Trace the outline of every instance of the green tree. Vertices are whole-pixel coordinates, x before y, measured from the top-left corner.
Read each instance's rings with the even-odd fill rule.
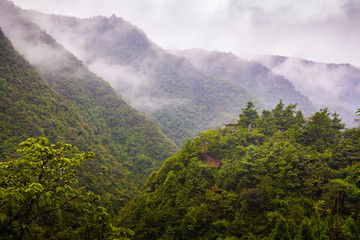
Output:
[[[288,227],[288,224],[285,218],[281,216],[278,221],[276,225],[274,230],[272,232],[269,237],[270,240],[291,240],[291,238]]]
[[[240,161],[240,167],[239,172],[241,172],[241,177],[239,182],[238,191],[242,188],[246,188],[253,187],[254,184],[255,186],[256,175],[255,175],[257,168],[257,155],[258,155],[256,146],[255,146],[251,144],[251,145],[246,148],[246,154]]]
[[[298,233],[296,237],[295,236],[295,240],[313,240],[316,238],[313,235],[311,228],[310,219],[306,218],[304,218],[300,225],[300,228]]]
[[[242,108],[242,113],[239,114],[239,125],[243,127],[244,128],[251,127],[255,127],[256,123],[259,118],[259,117],[258,113],[256,109],[254,109],[255,106],[250,100],[247,104],[246,108]]]
[[[90,159],[94,157],[94,152],[87,152],[79,154],[72,154],[72,145],[60,143],[49,145],[47,139],[41,137],[36,139],[30,138],[19,144],[16,157],[4,162],[0,162],[0,236],[5,238],[22,239],[48,237],[60,235],[66,238],[73,238],[79,233],[83,235],[87,233],[86,222],[97,220],[98,225],[106,229],[109,236],[109,238],[100,238],[103,239],[112,239],[114,235],[121,230],[115,228],[101,216],[94,214],[98,211],[94,207],[93,203],[99,199],[99,196],[87,191],[82,187],[77,187],[78,181],[75,177],[76,171],[73,167],[77,166],[86,159]],[[95,235],[92,239],[98,239]],[[111,230],[114,234],[110,234]]]
[[[304,140],[305,144],[313,144],[319,150],[324,149],[327,145],[336,143],[339,139],[341,132],[344,128],[344,124],[342,124],[338,114],[335,113],[331,115],[327,108],[325,108],[314,114],[307,123],[305,127],[304,134]]]
[[[268,110],[264,109],[266,110],[263,110],[262,114],[257,126],[260,132],[264,133],[265,135],[270,136],[276,131],[275,121],[273,116],[272,111]]]
[[[343,239],[347,239],[352,240],[359,239],[359,233],[358,228],[354,220],[350,215],[349,217],[347,217],[344,224],[341,228],[341,238]]]
[[[286,130],[290,128],[294,125],[298,125],[301,129],[304,126],[305,122],[303,115],[301,111],[295,111],[296,107],[296,104],[289,104],[286,108],[284,104],[281,99],[280,101],[276,107],[272,110],[272,113],[274,118],[274,122],[277,128],[278,129],[282,130]]]

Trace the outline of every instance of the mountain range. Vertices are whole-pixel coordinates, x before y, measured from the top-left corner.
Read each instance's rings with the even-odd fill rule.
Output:
[[[350,65],[338,64],[312,63],[318,68],[305,69],[303,63],[301,69],[299,64],[290,66],[290,61],[295,62],[294,58],[281,57],[288,60],[286,71],[283,63],[281,72],[279,65],[273,65],[277,56],[267,56],[257,57],[252,60],[243,59],[231,53],[213,52],[197,49],[181,51],[175,50],[165,50],[153,43],[142,30],[121,18],[113,15],[109,18],[99,16],[88,19],[81,19],[70,17],[44,14],[32,11],[26,11],[27,17],[38,24],[79,57],[92,70],[109,82],[128,103],[154,120],[163,130],[173,140],[179,145],[188,137],[195,137],[191,132],[202,131],[218,125],[229,119],[231,113],[234,117],[240,110],[229,107],[229,102],[238,104],[236,99],[221,97],[224,102],[229,101],[218,108],[226,108],[224,112],[216,110],[210,119],[198,119],[194,116],[190,117],[191,121],[183,124],[181,128],[186,129],[189,123],[196,127],[176,136],[172,136],[176,127],[171,123],[177,120],[171,116],[184,117],[175,113],[178,107],[183,111],[187,111],[187,115],[191,116],[191,108],[198,112],[204,109],[201,113],[205,114],[214,110],[205,103],[196,101],[195,96],[201,95],[203,100],[206,93],[207,102],[221,104],[218,99],[211,100],[218,93],[207,89],[207,84],[222,85],[225,90],[228,86],[234,89],[240,89],[240,94],[255,102],[260,109],[266,108],[271,110],[281,99],[286,103],[296,103],[303,111],[305,115],[309,116],[320,108],[328,107],[333,111],[339,112],[349,126],[354,126],[354,104],[358,102],[359,69]],[[193,85],[194,91],[187,95],[185,91],[178,91],[173,89],[189,88],[188,83],[189,77],[200,84],[202,89],[195,89],[197,85]],[[176,82],[177,86],[163,85],[164,74]],[[290,73],[291,69],[298,69],[303,74]],[[171,72],[162,72],[164,67],[167,71],[172,68]],[[164,118],[171,119],[170,124]],[[298,78],[307,79],[300,82]],[[169,104],[173,110],[168,111]],[[223,118],[216,118],[221,114]],[[347,84],[338,84],[345,81]],[[239,104],[244,106],[244,101]],[[298,59],[304,62],[310,61]],[[187,106],[191,102],[192,107]]]
[[[180,145],[189,137],[195,137],[198,132],[217,126],[237,115],[247,101],[253,101],[261,105],[258,100],[243,87],[201,72],[187,59],[171,54],[152,43],[142,31],[122,19],[115,16],[108,18],[99,16],[89,19],[80,19],[69,17],[42,14],[34,12],[26,12],[30,19],[40,25],[69,49],[73,49],[84,63],[93,71],[108,81],[119,94],[131,105],[148,116],[152,120],[157,123],[167,136]]]

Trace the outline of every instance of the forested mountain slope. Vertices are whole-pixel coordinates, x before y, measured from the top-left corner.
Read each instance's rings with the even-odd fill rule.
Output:
[[[306,95],[298,91],[291,82],[280,74],[276,74],[259,62],[244,60],[230,53],[204,51],[206,50],[193,49],[195,50],[173,51],[174,53],[184,57],[190,61],[200,70],[205,73],[219,78],[226,79],[236,84],[244,87],[251,93],[263,102],[266,108],[270,109],[274,108],[281,98],[286,104],[294,103],[293,104],[297,103],[300,109],[307,115],[314,113],[315,109],[312,103]]]
[[[2,63],[6,72],[0,77],[8,81],[13,78],[16,84],[13,88],[15,97],[7,96],[1,99],[7,102],[1,105],[15,105],[14,112],[7,111],[2,117],[8,125],[2,125],[6,138],[4,151],[9,151],[11,145],[16,146],[23,137],[35,137],[39,134],[54,140],[64,140],[77,146],[82,150],[91,150],[95,152],[94,166],[88,166],[86,170],[80,171],[80,177],[85,185],[91,190],[103,196],[103,201],[110,205],[112,209],[118,209],[129,199],[136,194],[136,190],[142,185],[149,173],[158,168],[165,159],[175,153],[176,147],[160,130],[143,115],[125,103],[109,84],[89,71],[74,55],[67,51],[52,38],[38,27],[22,17],[20,11],[7,1],[0,1],[0,25],[18,50],[29,60],[31,64],[35,65],[46,82],[40,77],[38,72],[26,62],[25,68],[35,73],[35,79],[43,83],[32,84],[35,80],[29,79],[23,73],[30,74],[28,70],[17,70],[18,62],[8,63],[6,59]],[[43,104],[47,108],[29,106],[23,107],[20,103],[27,104],[27,99],[39,99],[43,96],[54,95],[45,99]],[[32,131],[27,133],[20,128],[24,123],[32,127]],[[16,113],[16,109],[28,109],[21,115]],[[44,95],[42,88],[31,89],[37,85],[44,86]],[[24,98],[19,104],[16,95]],[[4,51],[9,50],[9,45],[4,45]],[[9,120],[9,115],[14,118]],[[4,57],[9,53],[5,52]]]
[[[87,19],[52,15],[46,15],[35,12],[23,11],[29,18],[40,25],[56,39],[73,52],[92,70],[109,82],[120,95],[131,105],[149,116],[161,127],[165,134],[175,141],[178,145],[182,145],[187,137],[194,137],[196,133],[220,125],[236,116],[241,108],[250,100],[254,101],[258,107],[263,105],[241,86],[230,82],[204,73],[195,68],[192,63],[184,58],[170,54],[153,43],[148,39],[144,32],[122,19],[113,15],[109,18],[100,16]]]
[[[281,101],[272,111],[264,110],[260,116],[250,103],[245,107],[239,117],[238,125],[216,130],[212,129],[200,134],[197,138],[188,141],[180,152],[166,161],[160,170],[150,176],[140,197],[128,204],[119,220],[119,224],[133,229],[136,233],[134,239],[354,239],[358,239],[360,187],[360,128],[344,130],[344,126],[336,114],[330,114],[327,109],[322,109],[306,120],[300,111],[296,111],[293,105],[285,106]]]
[[[52,141],[60,141],[69,140],[71,136],[75,136],[73,139],[74,144],[81,145],[85,150],[91,142],[96,141],[93,131],[80,116],[73,106],[66,101],[61,95],[53,90],[40,75],[39,72],[14,50],[10,42],[1,31],[0,34],[0,60],[1,68],[0,72],[1,90],[1,142],[1,157],[13,153],[18,143],[30,137],[46,135]],[[80,138],[77,137],[80,131],[88,137]],[[89,140],[88,144],[85,140]]]
[[[316,62],[302,59],[268,55],[269,56],[260,56],[256,59],[274,72],[284,76],[292,82],[298,91],[307,96],[315,104],[322,107],[326,106],[335,111],[340,113],[345,122],[350,126],[354,125],[355,112],[359,105],[360,101],[360,69],[349,64],[329,64]]]

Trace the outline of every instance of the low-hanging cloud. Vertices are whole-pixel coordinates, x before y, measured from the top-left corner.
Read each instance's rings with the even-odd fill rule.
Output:
[[[4,2],[0,2],[0,26],[2,30],[5,34],[10,40],[15,49],[27,59],[32,65],[37,66],[42,66],[46,68],[56,68],[59,64],[59,62],[64,61],[69,53],[58,47],[59,46],[53,39],[49,38],[45,41],[49,41],[49,44],[44,44],[44,33],[40,31],[37,27],[31,24],[26,25],[23,20],[17,19],[22,16],[19,14],[18,9],[14,9],[11,3]]]
[[[114,89],[132,106],[141,111],[146,112],[152,112],[171,105],[172,107],[183,104],[184,101],[168,97],[160,97],[150,96],[155,83],[153,79],[149,76],[136,70],[131,65],[123,65],[110,63],[104,59],[97,58],[97,59],[92,61],[92,63],[88,65],[89,69],[109,82]]]

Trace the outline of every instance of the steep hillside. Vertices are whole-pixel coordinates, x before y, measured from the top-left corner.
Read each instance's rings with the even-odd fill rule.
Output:
[[[172,140],[181,146],[187,137],[194,137],[196,133],[220,125],[236,116],[241,108],[251,99],[260,107],[262,103],[257,100],[241,86],[203,73],[194,67],[188,60],[168,53],[151,42],[143,32],[121,18],[113,16],[109,18],[103,17],[96,17],[88,19],[80,19],[69,17],[42,14],[26,11],[26,15],[33,21],[39,24],[56,39],[78,56],[95,72],[109,82],[122,97],[131,105],[153,119]]]
[[[236,84],[244,87],[264,103],[266,108],[271,109],[282,99],[286,104],[295,103],[303,110],[306,115],[313,113],[315,109],[310,100],[306,96],[299,92],[289,80],[273,72],[258,62],[244,60],[230,53],[216,52],[210,52],[203,50],[187,50],[185,51],[175,51],[173,52],[188,59],[200,70],[205,73],[219,78],[226,79]]]
[[[30,137],[44,136],[45,134],[53,142],[68,140],[72,138],[74,144],[79,145],[86,149],[88,148],[89,144],[97,143],[93,130],[85,123],[83,119],[69,102],[68,102],[58,93],[53,90],[40,75],[37,70],[19,55],[13,48],[10,42],[1,31],[0,34],[0,79],[1,91],[0,95],[1,105],[0,120],[1,118],[1,130],[0,151],[1,157],[13,153],[18,143]],[[86,135],[83,137],[77,137],[82,134]]]
[[[135,239],[318,239],[358,239],[360,188],[359,176],[360,164],[360,128],[343,131],[344,126],[336,114],[331,114],[326,110],[320,110],[307,120],[292,105],[286,106],[280,102],[272,111],[265,110],[260,117],[250,104],[241,112],[238,125],[216,130],[212,129],[200,134],[197,138],[188,141],[180,152],[166,161],[160,170],[150,176],[141,195],[124,209],[118,225],[128,227],[135,231]]]
[[[323,107],[326,106],[339,112],[349,126],[353,125],[355,116],[354,113],[359,106],[360,100],[360,69],[348,64],[331,64],[319,63],[302,59],[277,56],[262,56],[256,59],[274,72],[280,74],[290,80],[298,91],[307,96],[313,103]]]
[[[103,196],[103,200],[110,204],[113,209],[119,209],[123,203],[136,194],[136,190],[141,186],[150,172],[159,168],[162,162],[176,151],[175,145],[165,137],[161,130],[152,123],[142,114],[127,105],[111,87],[108,83],[89,71],[74,55],[67,51],[52,38],[38,27],[22,17],[19,10],[7,1],[0,1],[0,25],[15,47],[31,64],[35,65],[48,84],[54,89],[54,93],[66,102],[65,110],[76,112],[68,117],[68,124],[64,125],[54,120],[47,123],[47,118],[37,116],[36,108],[30,113],[25,114],[34,117],[28,120],[35,130],[37,125],[45,128],[35,132],[30,136],[37,137],[34,133],[43,135],[47,137],[56,136],[55,140],[64,138],[68,142],[76,145],[82,150],[92,150],[96,154],[94,166],[90,166],[85,170],[80,172],[80,176],[89,189]],[[9,131],[13,127],[9,125],[5,129],[12,144],[16,145],[21,137],[18,131]],[[60,107],[51,107],[50,103],[59,101],[54,97],[42,114],[52,116],[56,119],[57,114],[55,110]],[[28,119],[30,117],[17,115],[9,124],[19,127],[22,122],[22,118]],[[83,126],[69,120],[78,118]],[[56,134],[50,131],[49,125],[56,129]],[[39,90],[34,95],[41,96],[43,91]],[[9,69],[7,74],[13,74],[15,70]],[[24,89],[31,89],[32,83]],[[8,118],[9,111],[3,118]],[[18,90],[23,87],[17,86]],[[25,78],[19,75],[20,79]]]

